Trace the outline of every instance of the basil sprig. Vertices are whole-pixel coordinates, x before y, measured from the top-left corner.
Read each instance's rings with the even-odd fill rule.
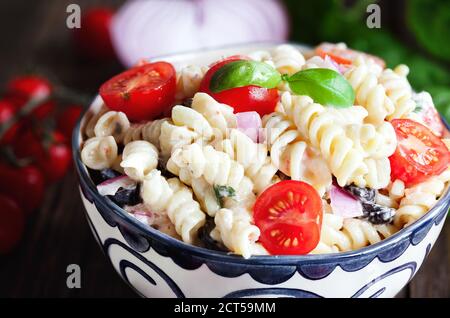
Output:
[[[313,69],[309,69],[298,72],[287,78],[286,79],[293,93],[297,95],[306,95],[312,98],[316,102],[326,106],[330,106],[338,108],[345,108],[354,105],[355,93],[349,82],[339,73],[333,70],[322,68],[317,68]]]
[[[214,93],[219,93],[225,90],[252,85],[270,89],[276,87],[281,81],[281,74],[275,69],[267,63],[247,60],[240,60],[238,61],[234,61],[227,64],[220,68],[213,76],[210,83],[210,90]]]

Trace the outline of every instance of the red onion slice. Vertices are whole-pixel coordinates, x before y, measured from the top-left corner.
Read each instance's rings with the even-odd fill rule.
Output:
[[[363,212],[361,202],[340,188],[334,185],[332,185],[330,192],[331,205],[333,213],[340,216],[344,218],[350,218],[362,216]]]
[[[97,186],[97,189],[100,195],[104,196],[111,195],[115,195],[120,188],[127,189],[132,189],[136,187],[136,182],[127,176],[123,175],[125,176],[121,176],[107,180]]]
[[[246,112],[236,113],[237,127],[238,129],[252,139],[252,141],[256,143],[261,142],[259,137],[262,125],[261,117],[258,113],[254,111],[249,111],[251,112]]]
[[[207,48],[221,47],[235,44],[261,42],[282,42],[287,39],[288,29],[288,20],[286,12],[281,2],[276,0],[229,0],[225,1],[209,0],[181,0],[175,1],[161,0],[135,1],[129,0],[121,7],[113,19],[111,27],[112,41],[118,56],[125,65],[130,67],[142,58],[150,58],[163,55]]]

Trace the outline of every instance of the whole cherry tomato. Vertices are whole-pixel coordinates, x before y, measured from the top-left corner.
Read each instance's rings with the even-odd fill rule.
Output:
[[[11,251],[19,242],[23,234],[24,229],[25,221],[24,213],[15,200],[0,193],[0,207],[1,205],[0,214],[0,254],[5,254]]]
[[[316,247],[320,239],[321,226],[322,222],[322,202],[320,197],[316,190],[308,184],[303,182],[291,180],[286,180],[275,184],[264,191],[257,199],[253,207],[255,223],[261,231],[260,241],[269,253],[273,255],[298,255],[307,254]]]
[[[57,129],[65,136],[67,141],[71,141],[73,131],[80,116],[83,111],[83,107],[78,105],[72,105],[65,108],[63,112],[58,116],[57,121]]]
[[[212,93],[210,89],[210,83],[213,76],[220,68],[229,63],[235,61],[247,59],[246,57],[240,56],[233,56],[220,61],[212,65],[208,72],[205,74],[200,87],[200,91],[208,94],[218,101],[218,102],[226,104],[234,108],[235,113],[242,112],[256,111],[262,116],[273,112],[279,100],[278,90],[276,88],[272,89],[269,89],[253,85],[229,89],[218,93]]]
[[[18,110],[25,106],[27,102],[34,98],[47,98],[52,94],[53,88],[48,80],[40,76],[34,75],[28,76],[20,76],[11,80],[8,85],[7,98],[11,100]],[[30,112],[36,120],[42,120],[46,118],[55,111],[56,107],[55,101],[47,100],[39,105]]]
[[[67,145],[65,136],[61,133],[56,131],[51,133],[47,133],[40,131],[28,131],[19,137],[14,147],[14,151],[16,156],[21,159],[30,158],[43,173],[47,182],[54,182],[59,180],[64,177],[71,165],[71,151],[69,146]]]
[[[110,109],[123,112],[132,120],[137,122],[147,120],[151,120],[163,114],[173,103],[175,99],[176,87],[176,72],[174,68],[170,63],[162,62],[144,64],[144,65],[132,68],[110,79],[100,87],[100,94],[106,104]]]
[[[44,78],[40,76],[34,75],[26,75],[24,76],[20,76],[13,79],[8,83],[8,93],[17,96],[27,99],[38,97],[48,97],[52,92],[52,87],[50,83]]]
[[[24,167],[18,168],[7,165],[3,163],[0,163],[0,192],[14,199],[22,208],[25,212],[29,214],[40,205],[43,199],[44,191],[44,178],[39,169],[31,165]]]
[[[438,175],[444,171],[448,166],[450,161],[450,152],[440,138],[424,125],[408,119],[395,119],[391,122],[396,132],[398,143],[395,153],[389,158],[391,166],[391,179],[394,180],[398,179],[403,181],[408,187],[424,181],[432,176]]]
[[[10,144],[16,137],[18,133],[21,123],[19,122],[14,123],[5,131],[3,131],[3,125],[9,124],[9,123],[14,117],[16,113],[15,107],[9,102],[5,100],[0,100],[0,135],[0,145]]]
[[[82,54],[90,58],[101,60],[114,58],[115,54],[112,44],[110,34],[110,27],[112,18],[114,13],[110,8],[102,7],[90,8],[86,13],[82,15],[81,22],[81,28],[74,30],[74,37],[75,43]]]

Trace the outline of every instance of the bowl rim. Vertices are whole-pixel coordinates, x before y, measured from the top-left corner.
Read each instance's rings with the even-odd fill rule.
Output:
[[[85,166],[81,161],[80,150],[81,143],[79,141],[81,123],[93,104],[102,99],[98,94],[91,104],[82,114],[78,120],[72,135],[72,154],[76,170],[80,179],[78,183],[84,183],[90,196],[108,208],[108,212],[112,213],[124,222],[136,228],[142,233],[161,243],[169,245],[181,252],[187,253],[204,259],[208,259],[218,261],[225,263],[238,263],[244,265],[279,265],[296,266],[300,263],[334,263],[347,260],[351,258],[365,256],[374,254],[376,255],[390,245],[395,245],[413,233],[441,213],[448,213],[441,211],[440,207],[450,200],[450,186],[429,211],[409,226],[400,230],[391,236],[376,243],[359,249],[343,252],[320,254],[296,255],[252,255],[250,258],[246,259],[241,256],[227,252],[217,251],[189,244],[170,236],[147,225],[134,218],[108,198],[100,195]],[[159,60],[180,55],[191,55],[199,51],[189,51],[180,53],[167,55],[153,58]],[[450,131],[450,127],[441,114],[441,119],[448,131]],[[262,44],[276,45],[281,43],[266,42],[268,43],[257,42],[256,44]],[[223,48],[233,48],[245,45],[235,45],[233,46],[221,47]],[[289,42],[283,44],[292,44],[305,47],[305,45]],[[212,51],[222,48],[208,49]],[[250,43],[246,45],[255,44],[256,43]]]

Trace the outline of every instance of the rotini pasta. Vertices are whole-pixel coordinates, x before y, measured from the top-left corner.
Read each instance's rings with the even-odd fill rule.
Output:
[[[130,123],[127,117],[123,112],[109,111],[102,115],[98,120],[94,128],[94,132],[96,137],[100,137],[113,136],[117,143],[121,143],[125,134],[130,128]]]
[[[110,136],[105,137],[94,137],[89,139],[84,143],[83,148],[81,152],[81,158],[83,163],[88,167],[95,170],[100,170],[104,169],[111,168],[115,162],[118,156],[118,147],[114,137]]]
[[[305,64],[305,59],[298,49],[290,45],[281,45],[276,47],[272,53],[272,59],[276,69],[282,74],[287,74],[291,75],[301,70],[303,65]]]
[[[184,242],[192,244],[196,239],[198,230],[205,224],[205,214],[201,211],[198,203],[193,199],[193,195],[190,189],[183,185],[176,177],[168,180],[161,176],[160,171],[154,170],[147,175],[143,181],[142,190],[142,196],[145,203],[149,205],[151,209],[155,209],[155,211],[166,211],[170,220],[175,226],[176,231],[181,237]]]
[[[345,78],[349,81],[355,91],[356,99],[356,103],[364,107],[368,111],[367,122],[377,125],[381,124],[387,116],[394,114],[396,107],[393,101],[388,97],[384,86],[378,81],[378,75],[381,69],[375,70],[376,71],[371,70],[371,66],[361,60],[363,59],[357,59],[354,66],[344,73]]]
[[[131,178],[137,181],[143,181],[146,175],[156,168],[158,164],[158,151],[155,146],[148,142],[144,141],[135,141],[126,145],[123,151],[122,158],[121,166],[124,170],[125,174]]]
[[[319,150],[324,158],[328,163],[330,170],[337,179],[339,185],[343,186],[352,182],[360,186],[365,186],[364,175],[368,173],[367,168],[364,164],[362,153],[353,148],[353,141],[345,135],[343,128],[334,123],[334,117],[325,111],[324,107],[318,104],[314,103],[312,99],[306,96],[297,96],[293,97],[290,93],[284,93],[281,102],[283,110],[286,114],[294,123],[300,133],[301,137],[310,142],[312,146]]]
[[[142,124],[132,124],[130,128],[126,131],[123,140],[123,144],[127,144],[133,141],[143,140],[151,143],[159,149],[160,149],[160,144],[161,128],[164,122],[168,122],[168,119],[160,119],[152,121]]]
[[[260,236],[260,229],[251,223],[251,213],[245,209],[238,208],[233,210],[227,209],[222,209],[218,211],[214,219],[217,227],[218,234],[226,247],[236,254],[241,255],[245,258],[249,258],[252,254],[253,247]]]
[[[409,68],[405,65],[398,65],[394,70],[388,69],[384,70],[379,79],[379,81],[386,91],[387,96],[392,102],[394,106],[394,110],[388,117],[389,121],[396,118],[404,118],[408,116],[415,108],[416,104],[412,99],[412,89],[406,77],[409,72]]]
[[[183,68],[182,68],[180,72],[177,72],[177,87],[176,100],[181,101],[187,98],[192,98],[199,90],[201,82],[207,70],[205,67],[194,65],[189,65]]]
[[[263,119],[263,126],[266,132],[266,140],[269,147],[271,160],[275,167],[287,175],[293,180],[305,181],[313,185],[319,193],[323,195],[332,182],[332,176],[325,161],[311,150],[305,142],[300,140],[299,133],[293,123],[284,114],[276,112],[265,116]]]

